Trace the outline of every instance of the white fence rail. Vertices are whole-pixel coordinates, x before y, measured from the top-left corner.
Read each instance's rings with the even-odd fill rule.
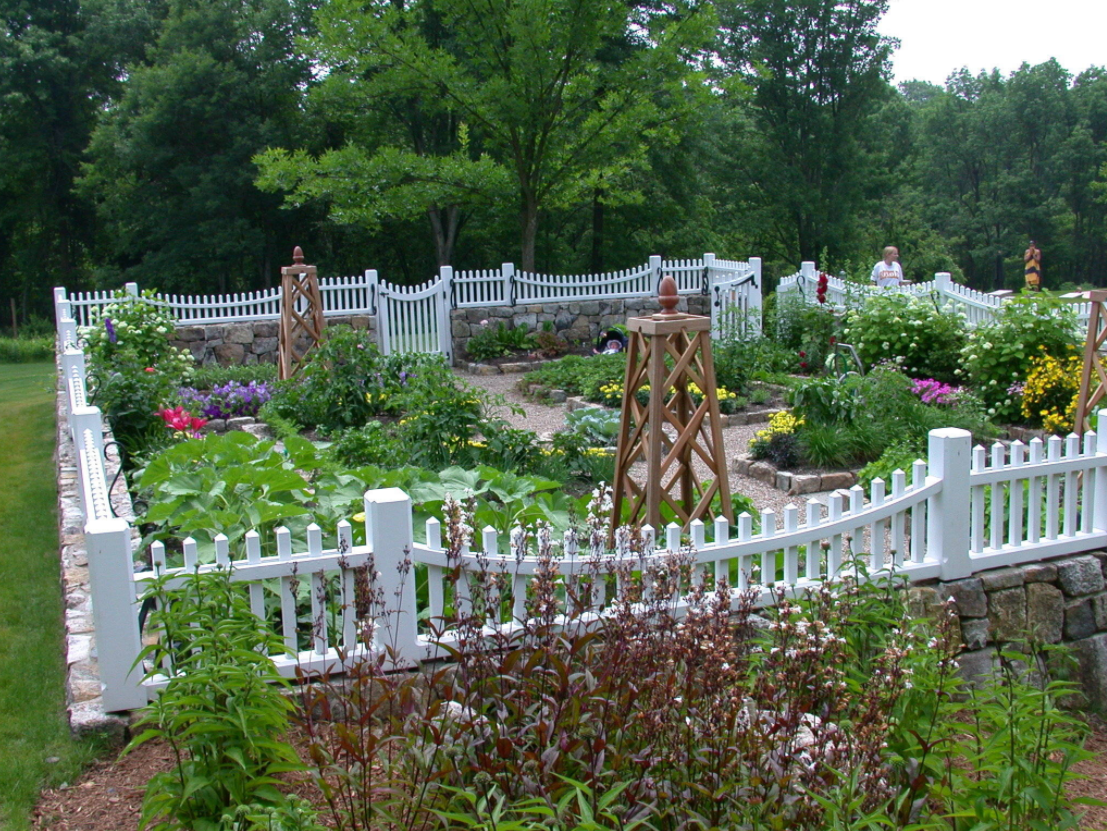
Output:
[[[541,274],[517,271],[513,263],[505,263],[498,269],[458,271],[444,265],[437,276],[421,285],[424,289],[440,280],[448,285],[445,290],[450,307],[457,308],[641,297],[656,294],[662,274],[673,274],[681,294],[708,293],[717,281],[731,281],[736,275],[757,274],[758,305],[760,300],[760,259],[743,262],[716,259],[712,253],[700,259],[665,260],[654,255],[643,266],[602,274]],[[168,307],[180,325],[275,320],[280,318],[281,288],[275,287],[254,292],[199,296],[157,295],[155,299]],[[320,279],[320,288],[325,316],[376,315],[379,287],[387,285],[395,297],[403,287],[380,280],[376,270],[366,270],[363,275]],[[93,310],[115,301],[111,291],[77,292],[69,296],[64,289],[55,289],[55,302],[68,302],[71,315],[78,326],[89,325]],[[127,283],[125,289],[131,297],[140,294],[136,283]]]
[[[948,272],[938,272],[932,281],[904,285],[894,288],[885,288],[849,282],[827,274],[827,303],[838,310],[859,307],[867,297],[883,292],[892,292],[923,297],[935,296],[939,305],[949,304],[964,315],[968,326],[974,327],[988,323],[993,319],[1007,296],[980,292],[954,282]],[[819,275],[814,262],[803,262],[800,271],[781,279],[776,292],[781,298],[793,294],[810,303],[816,302],[816,288]],[[1079,326],[1086,329],[1091,311],[1091,302],[1074,302],[1073,307]]]

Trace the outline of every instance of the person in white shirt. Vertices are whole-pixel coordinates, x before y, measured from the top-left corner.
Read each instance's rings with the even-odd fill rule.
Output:
[[[898,287],[903,279],[903,272],[898,259],[898,249],[893,246],[886,246],[883,252],[883,259],[874,266],[871,273],[871,279],[879,287]]]

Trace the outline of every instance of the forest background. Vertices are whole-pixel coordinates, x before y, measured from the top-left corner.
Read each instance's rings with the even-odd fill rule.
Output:
[[[50,316],[51,288],[119,287],[125,279],[167,292],[226,293],[275,285],[296,244],[329,276],[375,268],[395,283],[422,283],[443,263],[460,269],[494,267],[505,261],[544,272],[600,272],[639,264],[649,255],[763,257],[770,281],[813,259],[827,271],[863,277],[886,244],[898,244],[908,278],[926,279],[941,269],[979,290],[1021,286],[1022,252],[1032,237],[1043,250],[1046,288],[1101,282],[1107,263],[1107,71],[1095,66],[1075,74],[1053,60],[1004,75],[953,70],[943,87],[920,81],[890,84],[894,42],[878,34],[884,0],[110,0],[0,0],[0,323]]]

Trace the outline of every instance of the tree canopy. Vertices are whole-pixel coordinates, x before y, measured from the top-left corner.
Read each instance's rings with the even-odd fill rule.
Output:
[[[1046,288],[1100,281],[1107,266],[1107,72],[1049,62],[1004,75],[952,69],[945,85],[888,82],[896,45],[877,33],[886,0],[224,0],[0,0],[0,198],[0,304],[15,299],[23,315],[48,313],[51,286],[114,286],[126,279],[170,291],[228,291],[273,284],[296,244],[329,275],[372,267],[401,282],[421,282],[440,264],[476,269],[512,259],[525,269],[560,271],[606,270],[640,263],[648,253],[681,258],[713,249],[732,257],[762,256],[770,275],[791,272],[806,258],[831,271],[865,275],[885,244],[898,244],[908,276],[921,280],[942,269],[983,290],[1021,285],[1021,253],[1032,237],[1043,250]]]

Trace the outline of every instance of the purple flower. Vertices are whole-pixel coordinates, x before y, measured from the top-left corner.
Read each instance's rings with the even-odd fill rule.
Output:
[[[105,328],[107,332],[110,343],[117,343],[117,336],[115,328],[110,318],[105,318],[104,320]]]

